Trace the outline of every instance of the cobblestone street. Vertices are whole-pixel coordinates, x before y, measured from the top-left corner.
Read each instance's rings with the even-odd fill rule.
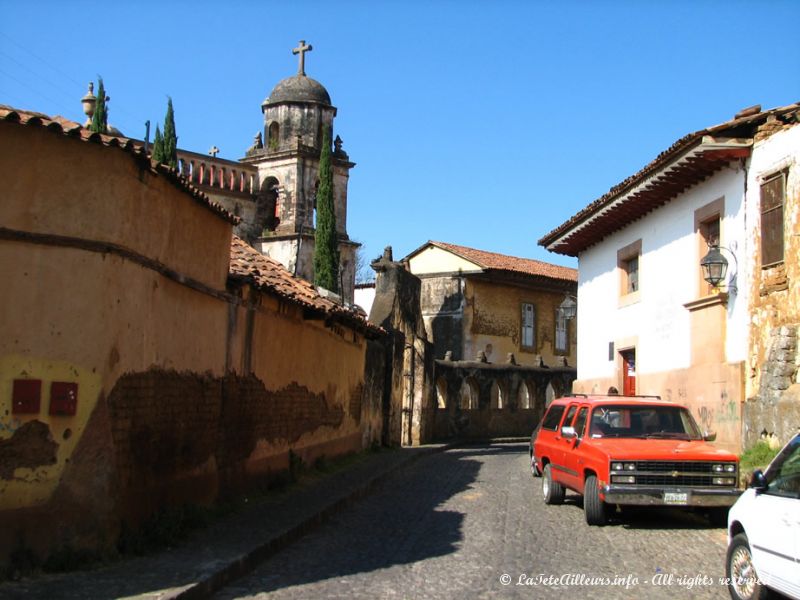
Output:
[[[587,527],[578,497],[570,494],[563,506],[545,506],[541,494],[541,480],[530,477],[526,444],[459,448],[428,456],[393,476],[382,488],[269,560],[249,576],[233,583],[215,597],[221,599],[258,597],[283,598],[531,598],[728,598],[727,590],[718,580],[724,576],[725,532],[697,516],[676,511],[637,511],[618,515],[608,527]]]

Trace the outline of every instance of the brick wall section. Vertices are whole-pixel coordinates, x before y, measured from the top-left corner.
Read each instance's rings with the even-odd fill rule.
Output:
[[[180,488],[170,484],[193,478],[203,480],[196,470],[212,471],[205,485],[214,485],[244,471],[246,462],[260,441],[274,444],[279,442],[294,443],[303,435],[322,427],[339,428],[344,422],[344,407],[329,406],[324,394],[313,394],[306,388],[295,383],[279,390],[267,390],[262,382],[253,376],[245,377],[230,375],[223,378],[155,369],[146,372],[126,374],[118,380],[108,398],[114,451],[122,500],[130,493],[138,497],[145,494],[146,488],[168,491],[171,497],[160,501],[179,502]],[[361,386],[351,392],[350,398],[357,397],[360,411]],[[216,496],[216,490],[206,490],[201,496]]]

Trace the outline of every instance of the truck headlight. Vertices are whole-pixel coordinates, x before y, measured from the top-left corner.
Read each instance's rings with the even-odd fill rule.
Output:
[[[712,477],[712,485],[734,485],[735,481],[735,478],[727,477]]]
[[[636,462],[611,462],[611,471],[636,471]]]

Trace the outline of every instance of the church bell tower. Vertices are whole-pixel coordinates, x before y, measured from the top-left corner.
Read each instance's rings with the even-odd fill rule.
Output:
[[[251,237],[254,246],[264,254],[277,260],[297,276],[313,282],[314,237],[316,221],[316,191],[319,184],[319,164],[324,127],[330,127],[333,133],[333,122],[337,112],[326,89],[320,83],[305,75],[305,54],[313,48],[301,40],[299,46],[292,51],[299,59],[298,73],[279,82],[261,105],[265,126],[242,161],[257,166],[259,187],[255,222]],[[335,139],[332,160],[335,214],[340,256],[340,285],[344,301],[352,304],[355,275],[355,250],[360,245],[349,240],[346,227],[347,211],[347,188],[350,169],[355,166],[343,149],[340,137],[332,133]]]

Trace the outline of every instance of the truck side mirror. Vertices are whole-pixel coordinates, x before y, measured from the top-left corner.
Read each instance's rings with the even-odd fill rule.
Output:
[[[713,431],[709,431],[705,430],[703,434],[703,440],[705,441],[712,442],[716,440],[717,434],[717,433]]]
[[[577,434],[574,427],[568,426],[564,426],[561,430],[561,434],[563,438],[568,439],[573,439],[577,437]]]

